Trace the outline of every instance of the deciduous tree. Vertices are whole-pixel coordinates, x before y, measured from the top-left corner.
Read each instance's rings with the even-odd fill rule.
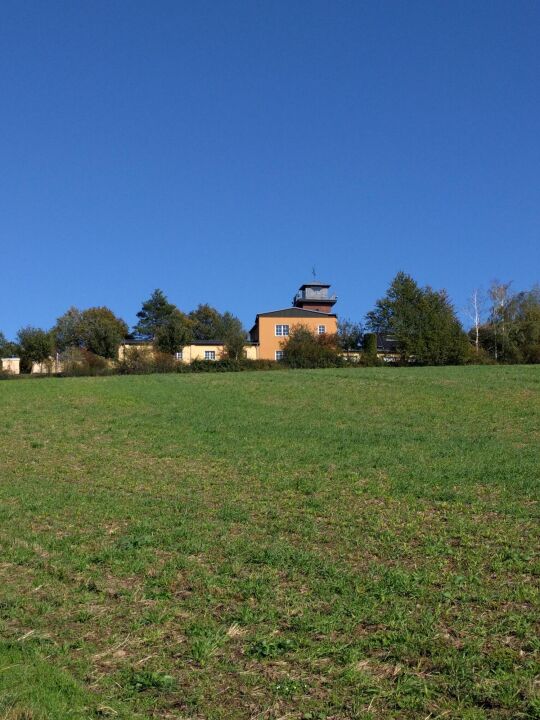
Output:
[[[83,311],[80,316],[80,320],[78,326],[81,346],[93,353],[105,358],[116,359],[119,345],[129,331],[125,322],[119,318],[107,307],[94,307]]]
[[[344,352],[349,353],[352,351],[357,351],[362,347],[363,335],[363,328],[361,323],[356,323],[348,319],[338,320],[337,341],[340,347]]]
[[[247,336],[247,334],[240,320],[229,312],[225,312],[221,317],[220,323],[221,327],[221,338],[225,346],[225,353],[226,357],[237,361],[242,359],[245,354],[244,350]]]
[[[472,324],[471,332],[475,347],[476,353],[478,354],[480,350],[480,326],[481,328],[485,307],[485,299],[484,295],[480,289],[475,288],[472,292],[466,306],[465,311]]]
[[[490,323],[492,327],[494,337],[493,352],[495,360],[501,359],[505,359],[506,349],[506,319],[507,308],[510,301],[510,290],[511,282],[504,283],[494,279],[489,289],[489,296],[491,300],[490,317]]]
[[[19,355],[19,349],[16,343],[8,341],[4,334],[0,331],[0,358],[4,357],[5,358],[13,357]]]
[[[54,342],[51,333],[42,329],[29,326],[19,329],[17,337],[20,350],[22,369],[28,372],[31,370],[32,363],[42,363],[48,360],[52,355],[54,351]]]
[[[341,354],[336,335],[328,334],[315,335],[307,326],[299,325],[292,328],[287,340],[281,345],[284,353],[283,361],[292,368],[311,368],[334,367],[344,364]]]
[[[81,336],[81,311],[75,307],[71,307],[65,314],[58,318],[51,332],[53,336],[57,350],[61,352],[73,347],[81,347],[82,343]]]

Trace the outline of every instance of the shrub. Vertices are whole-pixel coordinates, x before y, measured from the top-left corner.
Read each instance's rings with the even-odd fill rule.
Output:
[[[134,347],[132,348],[126,348],[122,359],[117,363],[116,367],[118,374],[145,374],[153,372],[152,366],[153,364],[153,350],[151,347],[145,348]]]
[[[170,373],[175,372],[178,364],[173,355],[161,352],[154,352],[152,360],[152,368],[151,372],[160,373]]]
[[[62,366],[61,376],[93,376],[109,374],[113,371],[110,364],[105,358],[96,355],[89,351],[75,347],[71,347],[61,356]]]
[[[162,373],[171,373],[176,371],[178,364],[172,355],[155,350],[151,347],[144,348],[135,347],[126,349],[122,360],[117,363],[116,367],[118,374],[139,374]]]
[[[195,360],[190,364],[191,372],[237,372],[245,369],[243,362],[227,358],[214,361],[212,360]]]
[[[314,368],[337,367],[345,364],[339,349],[336,336],[328,334],[315,335],[308,327],[300,325],[293,328],[287,340],[283,345],[284,357],[283,362],[291,368]]]

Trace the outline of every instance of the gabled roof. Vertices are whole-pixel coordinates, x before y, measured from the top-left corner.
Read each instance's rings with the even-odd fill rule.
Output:
[[[290,307],[288,308],[257,314],[256,318],[263,317],[333,317],[337,317],[336,314],[315,310],[309,310],[304,308],[294,307]]]

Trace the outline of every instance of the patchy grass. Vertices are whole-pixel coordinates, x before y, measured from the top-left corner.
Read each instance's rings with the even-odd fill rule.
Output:
[[[129,718],[350,720],[428,718],[464,720],[539,718],[540,702],[534,688],[538,670],[538,483],[540,472],[540,368],[473,367],[438,369],[363,369],[210,375],[89,378],[0,383],[0,717],[12,720]]]

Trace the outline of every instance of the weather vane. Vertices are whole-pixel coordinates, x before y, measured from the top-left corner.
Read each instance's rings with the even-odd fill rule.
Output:
[[[314,280],[316,277],[316,271],[315,266],[312,266],[312,273]]]

